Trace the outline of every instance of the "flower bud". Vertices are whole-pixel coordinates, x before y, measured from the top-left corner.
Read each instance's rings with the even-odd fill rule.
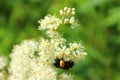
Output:
[[[67,11],[68,8],[66,7],[64,7],[64,11]]]
[[[69,22],[70,24],[74,24],[75,22],[75,21],[74,17],[71,17]]]
[[[72,8],[72,11],[75,11],[75,8]]]
[[[74,15],[75,15],[75,11],[72,11],[71,14]]]
[[[67,12],[65,13],[70,14],[71,10],[71,8],[68,8]]]
[[[69,19],[67,18],[64,19],[64,24],[67,24],[69,21]]]
[[[64,11],[62,10],[60,10],[60,15],[64,16],[62,15],[64,15]]]

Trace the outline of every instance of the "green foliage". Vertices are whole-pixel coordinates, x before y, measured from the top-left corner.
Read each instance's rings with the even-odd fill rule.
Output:
[[[4,55],[8,56],[8,55],[11,51],[14,45],[21,42],[22,40],[27,39],[37,38],[44,35],[43,33],[37,30],[37,25],[38,27],[37,21],[42,18],[49,13],[52,14],[57,13],[54,15],[58,15],[59,10],[66,6],[71,7],[75,7],[77,12],[76,13],[76,19],[77,17],[80,24],[79,27],[75,28],[74,30],[68,29],[67,25],[62,27],[57,30],[62,33],[62,31],[64,32],[63,37],[64,37],[69,41],[75,41],[73,40],[80,41],[80,40],[84,43],[87,53],[88,51],[88,55],[85,60],[84,60],[77,64],[70,70],[74,75],[74,79],[77,80],[118,80],[120,79],[119,74],[120,76],[120,0],[58,0],[50,0],[52,1],[46,0],[10,0],[4,1],[6,0],[0,0],[0,55]]]

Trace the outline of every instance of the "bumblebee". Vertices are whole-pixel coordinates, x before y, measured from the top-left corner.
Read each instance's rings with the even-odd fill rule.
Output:
[[[63,59],[55,58],[54,63],[53,61],[53,65],[57,67],[57,68],[61,68],[67,70],[73,67],[74,63],[74,62],[70,60],[71,61],[64,61]]]

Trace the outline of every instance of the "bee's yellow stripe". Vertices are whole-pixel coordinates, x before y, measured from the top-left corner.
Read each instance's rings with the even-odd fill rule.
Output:
[[[64,68],[63,67],[65,66],[65,62],[62,60],[60,60],[60,67]]]

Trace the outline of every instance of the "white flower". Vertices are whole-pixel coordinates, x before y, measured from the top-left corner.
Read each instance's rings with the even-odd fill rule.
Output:
[[[64,11],[66,12],[68,8],[66,7],[64,7]]]
[[[75,43],[69,43],[69,45],[66,45],[66,39],[62,38],[61,34],[60,34],[55,30],[61,25],[59,24],[70,23],[73,27],[75,23],[76,24],[75,19],[73,15],[73,12],[75,12],[75,9],[73,8],[69,8],[65,7],[64,10],[60,10],[60,15],[65,18],[62,18],[62,19],[55,17],[57,16],[47,15],[44,19],[37,21],[40,23],[39,30],[45,30],[49,38],[49,39],[42,38],[41,37],[39,41],[31,40],[26,40],[24,41],[19,45],[14,46],[14,48],[11,54],[10,55],[11,60],[9,68],[9,72],[10,74],[8,79],[11,80],[58,80],[56,79],[63,80],[73,80],[72,75],[67,73],[63,73],[59,75],[57,73],[56,66],[57,68],[68,69],[72,67],[73,67],[74,63],[76,63],[82,59],[88,54],[84,51],[84,48],[81,43],[73,42]],[[4,64],[0,64],[0,65],[4,66]],[[58,59],[56,62],[54,61],[57,59]],[[72,14],[72,18],[71,16]],[[64,65],[62,64],[66,64]],[[56,63],[53,63],[54,62]],[[67,64],[67,67],[66,65]]]
[[[28,80],[56,80],[56,73],[55,69],[48,65],[46,65],[47,61],[46,63],[42,63],[40,58],[38,59],[31,59],[29,71],[28,75],[29,74]]]
[[[71,74],[65,73],[63,73],[60,75],[59,76],[60,79],[58,80],[73,80],[73,76]]]
[[[75,11],[75,8],[72,8],[72,11]]]
[[[11,75],[9,76],[9,80],[23,80],[27,79],[28,74],[27,74],[29,71],[30,59],[35,56],[35,54],[38,49],[37,42],[36,42],[32,40],[27,40],[23,42],[19,45],[16,45],[13,50],[14,51],[10,54],[10,58],[12,59],[10,63],[9,71]]]
[[[3,69],[7,64],[7,60],[5,56],[0,56],[0,69]]]
[[[46,17],[38,22],[40,23],[39,30],[44,30],[48,29],[49,30],[54,29],[54,30],[58,28],[58,27],[61,23],[61,19],[60,19],[56,17],[51,15],[46,15],[48,16],[44,16]]]
[[[71,21],[68,23],[73,24],[75,23],[75,21],[74,17],[71,17],[70,20]]]
[[[85,57],[87,53],[83,51],[85,50],[83,50],[84,48],[81,43],[78,43],[74,42],[76,43],[71,43],[70,42],[69,47],[67,47],[64,45],[61,47],[57,46],[60,47],[56,50],[55,54],[55,58],[56,57],[60,59],[62,59],[62,58],[66,61],[72,61],[76,62],[79,61],[84,58],[84,55]]]
[[[69,21],[69,19],[67,18],[64,19],[64,24],[67,24]]]
[[[60,15],[63,16],[64,14],[63,10],[60,10]]]

